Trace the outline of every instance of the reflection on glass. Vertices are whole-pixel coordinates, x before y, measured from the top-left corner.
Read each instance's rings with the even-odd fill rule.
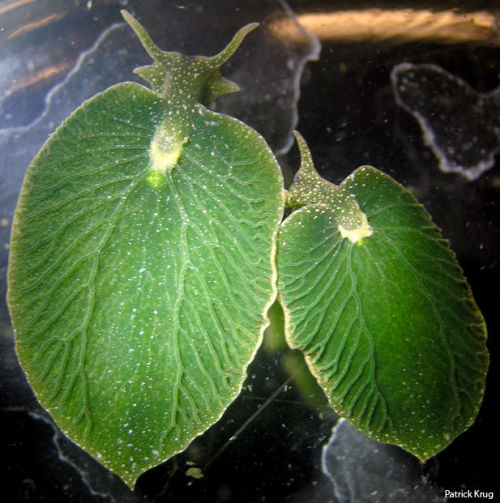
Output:
[[[493,44],[497,44],[500,38],[495,15],[486,11],[480,11],[465,13],[453,10],[435,11],[424,9],[388,9],[370,8],[357,10],[341,10],[332,12],[314,13],[304,13],[296,17],[300,24],[308,31],[323,41],[341,41],[350,42],[366,40],[379,41],[395,38],[404,41],[422,39],[451,42],[480,41]],[[293,30],[288,28],[288,20],[279,20],[273,24],[273,29],[281,34],[288,33],[289,37],[296,36]]]
[[[323,449],[323,471],[329,478],[333,485],[335,497],[338,503],[374,503],[378,502],[391,503],[405,502],[410,503],[440,503],[445,501],[441,496],[442,491],[430,483],[423,474],[420,464],[417,459],[396,446],[379,443],[367,437],[345,420],[341,419],[335,428],[329,442]]]
[[[500,87],[488,94],[482,94],[472,89],[466,82],[435,65],[429,64],[416,65],[408,63],[402,63],[394,67],[391,75],[394,93],[398,104],[415,117],[421,127],[424,141],[433,151],[439,160],[439,166],[442,171],[459,173],[470,180],[474,180],[495,164],[494,156],[500,149]]]

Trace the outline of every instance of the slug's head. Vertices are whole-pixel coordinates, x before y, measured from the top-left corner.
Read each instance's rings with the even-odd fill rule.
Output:
[[[135,72],[150,84],[154,92],[169,100],[204,104],[208,105],[221,95],[239,91],[238,85],[222,76],[219,71],[220,67],[233,55],[247,35],[257,27],[258,23],[248,24],[239,30],[228,45],[219,53],[213,57],[197,56],[186,56],[176,52],[167,52],[160,49],[156,46],[143,26],[130,14],[125,10],[120,11],[125,20],[135,32],[145,49],[154,61],[153,64],[137,68]]]

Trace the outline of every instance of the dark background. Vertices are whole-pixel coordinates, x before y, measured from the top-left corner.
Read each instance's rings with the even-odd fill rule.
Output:
[[[485,399],[476,423],[441,454],[419,469],[418,477],[436,489],[436,502],[445,489],[495,490],[498,413],[492,403],[497,396],[500,245],[499,208],[500,175],[497,164],[475,181],[440,171],[436,157],[424,143],[418,122],[396,103],[390,79],[391,68],[402,62],[432,63],[467,82],[476,92],[489,93],[500,86],[500,37],[497,26],[463,35],[465,28],[459,24],[454,29],[463,37],[443,37],[443,27],[430,35],[374,14],[372,31],[361,25],[350,35],[334,32],[322,37],[320,59],[304,63],[319,53],[307,15],[353,11],[364,14],[377,7],[383,13],[411,8],[415,15],[426,10],[466,15],[471,12],[500,13],[497,1],[439,2],[288,1],[288,5],[276,0],[245,1],[45,1],[28,3],[0,1],[0,277],[0,469],[5,478],[2,487],[8,501],[129,502],[142,501],[239,502],[326,502],[351,501],[334,490],[322,464],[322,448],[327,442],[335,420],[320,393],[301,371],[301,358],[285,348],[279,334],[269,334],[251,367],[241,396],[227,409],[225,416],[184,453],[141,476],[134,492],[60,434],[47,414],[38,405],[17,362],[5,299],[9,233],[18,192],[27,166],[49,134],[80,102],[116,82],[135,79],[130,70],[149,61],[129,29],[112,24],[122,22],[118,11],[125,7],[143,22],[158,45],[167,50],[210,55],[220,51],[240,26],[254,20],[262,23],[227,66],[225,74],[240,84],[242,93],[220,99],[215,108],[245,120],[263,134],[275,151],[283,152],[280,158],[288,183],[298,166],[298,153],[291,145],[291,129],[296,126],[308,141],[319,172],[336,184],[361,164],[372,164],[414,191],[450,241],[487,322],[492,360]],[[411,495],[400,480],[381,481],[379,501],[430,501],[428,496]],[[292,38],[273,33],[273,23],[285,19],[291,28]],[[190,465],[200,467],[204,476],[199,481],[185,474]],[[377,495],[367,494],[355,501],[377,501]],[[294,23],[302,19],[311,36]],[[393,35],[383,38],[384,22]],[[401,465],[412,464],[404,457]],[[500,114],[500,106],[491,112]]]

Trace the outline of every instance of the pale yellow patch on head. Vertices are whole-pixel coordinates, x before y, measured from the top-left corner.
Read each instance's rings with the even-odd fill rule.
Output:
[[[185,136],[170,125],[162,124],[157,129],[150,145],[149,154],[151,162],[150,169],[151,171],[165,174],[173,168],[177,163],[187,140]]]
[[[356,216],[358,217],[356,222],[356,226],[343,225],[339,224],[338,229],[342,237],[349,239],[353,243],[355,243],[366,237],[372,236],[373,231],[367,220],[366,216],[363,212],[359,212]]]

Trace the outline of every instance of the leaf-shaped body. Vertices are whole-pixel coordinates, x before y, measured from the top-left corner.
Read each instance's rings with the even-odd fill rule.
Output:
[[[274,247],[284,204],[280,169],[261,136],[233,118],[211,112],[199,104],[190,116],[189,133],[162,171],[162,154],[154,138],[169,119],[168,101],[138,84],[124,82],[94,97],[73,113],[53,135],[29,167],[16,212],[11,248],[8,294],[19,359],[41,403],[50,411],[64,432],[132,486],[141,472],[184,449],[193,438],[215,422],[240,390],[248,364],[257,349],[266,323],[265,312],[275,296]]]
[[[310,204],[293,213],[284,223],[280,232],[278,250],[279,291],[285,311],[287,336],[291,345],[304,351],[309,365],[323,387],[335,409],[360,429],[376,439],[400,445],[423,460],[442,450],[474,420],[481,402],[488,363],[485,325],[461,271],[448,245],[425,211],[408,192],[387,176],[369,166],[358,169],[339,186],[339,192],[352,195],[367,219],[367,230],[360,240],[342,232],[338,209],[324,204]]]

